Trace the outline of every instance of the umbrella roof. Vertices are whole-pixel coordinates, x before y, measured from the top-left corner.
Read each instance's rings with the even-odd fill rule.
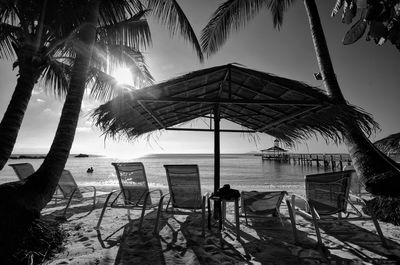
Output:
[[[377,147],[382,151],[386,153],[390,153],[388,152],[395,153],[400,153],[400,133],[396,133],[396,134],[389,135],[389,136],[377,141],[374,143],[376,147]]]
[[[233,64],[229,64],[200,70],[154,85],[123,94],[95,109],[92,115],[96,125],[104,131],[106,137],[122,135],[132,139],[149,132],[168,128],[188,122],[199,117],[206,117],[214,113],[217,106],[220,117],[243,126],[253,132],[260,132],[269,134],[290,145],[296,140],[306,139],[318,132],[325,138],[341,140],[341,134],[344,130],[346,121],[355,120],[369,134],[377,125],[369,115],[353,106],[344,104],[340,105],[335,105],[324,91],[297,81],[250,69]]]
[[[274,146],[266,149],[260,150],[263,152],[285,152],[289,151],[277,146]]]

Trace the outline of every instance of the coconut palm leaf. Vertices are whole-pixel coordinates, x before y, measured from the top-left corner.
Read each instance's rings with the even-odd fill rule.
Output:
[[[13,43],[15,44],[16,40],[16,36],[20,35],[21,31],[20,28],[14,26],[9,24],[4,23],[0,23],[0,58],[11,59],[15,59],[16,55],[14,50]]]
[[[210,20],[201,33],[201,43],[203,51],[209,56],[217,52],[223,45],[226,41],[232,29],[237,30],[241,28],[264,8],[266,8],[270,10],[273,16],[273,22],[274,26],[279,28],[283,21],[283,14],[294,1],[295,0],[248,0],[244,1],[240,0],[228,0],[218,7],[216,11],[213,14]]]
[[[100,8],[99,16],[100,20],[100,25],[106,25],[115,24],[126,19],[130,17],[134,17],[137,13],[143,11],[143,6],[141,1],[137,0],[128,0],[124,1],[101,1]]]
[[[44,87],[47,92],[59,97],[63,97],[67,94],[69,83],[69,78],[71,74],[71,67],[72,63],[61,62],[55,58],[49,58],[47,65],[42,74],[40,82],[44,83]]]
[[[346,33],[344,38],[342,42],[345,45],[353,44],[354,43],[360,39],[364,34],[366,30],[367,26],[367,21],[363,20],[365,19],[361,19],[355,23]]]
[[[90,86],[90,95],[99,100],[109,100],[116,96],[120,88],[116,86],[116,82],[114,78],[105,72],[106,70],[110,73],[119,68],[126,67],[130,70],[134,81],[133,88],[139,88],[153,84],[154,80],[148,68],[142,53],[126,46],[109,45],[105,47],[100,47],[96,45],[96,50],[95,54],[106,54],[107,60],[103,61],[104,55],[100,58],[96,56],[98,64],[93,64],[89,74]],[[100,48],[105,50],[99,52]]]
[[[151,44],[151,34],[149,26],[146,20],[141,18],[150,10],[143,10],[136,14],[130,18],[114,24],[100,27],[99,26],[97,30],[98,38],[98,42],[100,41],[104,42],[108,44],[120,44],[136,48],[142,47],[145,48]]]
[[[183,37],[186,40],[190,42],[195,50],[200,61],[203,62],[204,58],[200,44],[192,27],[188,19],[179,5],[176,0],[147,0],[148,6],[152,11],[152,12],[155,17],[161,24],[166,25],[172,35],[174,35],[179,32]]]
[[[366,30],[368,24],[366,20],[365,19],[366,11],[364,10],[361,14],[360,18],[346,33],[344,38],[342,42],[345,46],[346,45],[352,44],[359,40],[364,34]]]
[[[108,100],[114,98],[122,89],[118,84],[116,79],[112,76],[96,68],[92,67],[89,71],[88,76],[88,81],[90,89],[90,96],[98,100]]]
[[[387,153],[391,152],[396,153],[400,153],[400,133],[396,133],[388,136],[382,139],[375,142],[374,145],[383,152]]]

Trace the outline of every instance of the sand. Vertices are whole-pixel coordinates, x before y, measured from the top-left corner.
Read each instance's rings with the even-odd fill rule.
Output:
[[[296,227],[300,242],[295,243],[290,222],[285,218],[282,225],[278,219],[262,220],[246,225],[244,218],[240,218],[240,242],[236,239],[233,202],[227,204],[227,222],[221,234],[216,221],[212,218],[211,230],[206,229],[205,237],[201,237],[201,214],[185,211],[174,213],[164,213],[159,226],[159,232],[154,236],[152,232],[157,211],[152,210],[146,211],[144,226],[139,233],[138,228],[139,210],[130,211],[130,221],[127,215],[127,210],[119,208],[107,208],[100,231],[95,230],[104,200],[102,196],[94,209],[90,208],[90,201],[73,205],[67,213],[67,218],[61,225],[68,235],[64,243],[64,250],[44,264],[152,264],[264,264],[400,264],[400,227],[380,221],[381,228],[391,248],[383,248],[371,220],[354,222],[344,221],[339,224],[332,223],[321,226],[322,236],[325,247],[324,252],[317,247],[317,237],[312,223],[300,215],[296,215]],[[43,211],[43,215],[57,215],[61,213],[61,207],[48,207]],[[286,206],[282,204],[281,211],[284,217],[289,217]]]

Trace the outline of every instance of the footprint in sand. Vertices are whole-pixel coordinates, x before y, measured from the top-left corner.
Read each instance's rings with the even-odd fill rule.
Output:
[[[89,238],[85,236],[83,237],[78,240],[79,242],[83,242],[89,240]]]
[[[205,248],[204,246],[204,250],[207,252],[210,252],[216,249],[214,246],[207,246]]]

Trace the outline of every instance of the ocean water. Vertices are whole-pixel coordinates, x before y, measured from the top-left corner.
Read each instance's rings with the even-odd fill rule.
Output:
[[[163,165],[168,164],[199,164],[202,189],[205,191],[212,191],[214,182],[214,158],[212,154],[158,154],[130,160],[126,160],[104,157],[98,157],[76,158],[71,156],[67,161],[66,168],[71,171],[78,185],[82,186],[91,185],[106,188],[110,186],[118,186],[118,182],[114,168],[111,164],[112,162],[131,161],[143,162],[150,187],[154,187],[167,188],[167,182],[165,172]],[[243,190],[248,190],[259,189],[263,187],[267,189],[272,189],[276,188],[290,190],[294,189],[299,186],[304,186],[304,175],[313,173],[324,172],[323,168],[318,168],[315,166],[304,166],[272,161],[263,161],[260,156],[256,156],[248,154],[226,154],[221,156],[221,186],[224,184],[230,184],[232,188]],[[11,166],[5,166],[0,173],[0,183],[18,180]],[[36,170],[44,160],[42,159],[10,159],[7,164],[28,162],[32,164]],[[86,173],[87,168],[93,167],[94,173]]]

